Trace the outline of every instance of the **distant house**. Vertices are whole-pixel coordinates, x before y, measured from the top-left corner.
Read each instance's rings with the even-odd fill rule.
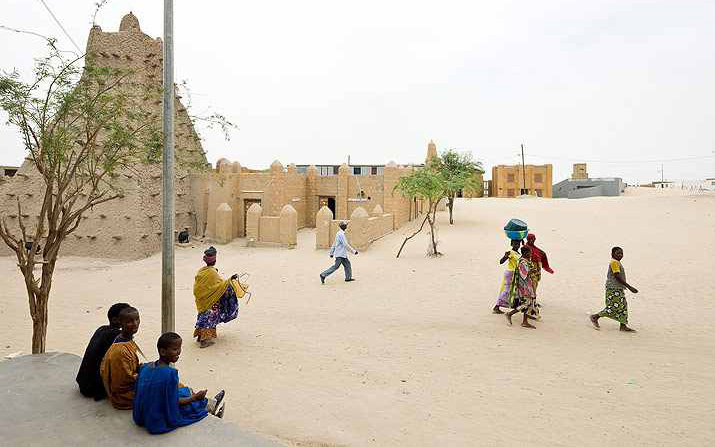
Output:
[[[695,192],[700,191],[715,191],[715,178],[709,178],[702,180],[681,180],[657,181],[641,186],[650,188],[673,189],[678,189],[691,191]]]
[[[603,196],[620,196],[624,191],[626,185],[621,178],[589,178],[585,179],[567,179],[558,183],[553,186],[553,198],[567,198],[572,199]]]
[[[658,188],[664,189],[665,188],[674,188],[675,186],[674,182],[670,181],[656,181],[652,182],[653,187]]]
[[[492,177],[489,192],[489,197],[515,197],[521,195],[532,195],[540,197],[552,197],[552,164],[546,164],[544,165],[499,165],[492,167]]]
[[[604,196],[619,196],[624,192],[626,185],[621,178],[588,178],[587,163],[577,163],[573,165],[572,178],[563,181],[553,185],[553,198],[567,198],[571,199]]]

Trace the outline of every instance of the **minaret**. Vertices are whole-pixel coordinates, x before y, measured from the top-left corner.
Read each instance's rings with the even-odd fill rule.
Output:
[[[431,139],[428,145],[428,147],[426,160],[426,164],[430,164],[428,163],[433,159],[437,157],[437,151],[435,143]]]

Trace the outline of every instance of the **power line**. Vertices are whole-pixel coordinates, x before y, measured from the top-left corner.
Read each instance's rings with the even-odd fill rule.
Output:
[[[9,27],[4,25],[0,25],[0,29],[2,29],[18,33],[27,34],[36,36],[48,41],[51,39],[43,35],[32,31],[22,30],[14,28]]]
[[[82,51],[80,48],[61,23],[46,3],[45,0],[38,0],[41,2],[57,24],[66,36],[71,42],[81,55]]]
[[[590,163],[617,164],[633,164],[656,163],[661,163],[683,161],[700,160],[712,158],[715,158],[715,155],[706,155],[689,157],[685,157],[666,159],[635,160],[604,160],[576,158],[545,155],[533,154],[527,154],[527,157],[535,157],[543,159],[552,159]]]

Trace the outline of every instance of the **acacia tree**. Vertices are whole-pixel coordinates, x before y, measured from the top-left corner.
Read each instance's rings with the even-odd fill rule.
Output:
[[[453,225],[453,210],[455,197],[462,191],[480,191],[483,187],[482,183],[477,175],[484,172],[480,162],[473,160],[471,152],[465,152],[461,153],[449,148],[431,162],[432,167],[438,172],[444,183],[447,202],[447,206],[449,210],[449,223]]]
[[[130,74],[127,70],[95,66],[91,54],[66,59],[50,39],[50,52],[48,56],[37,60],[32,82],[23,82],[17,72],[0,74],[0,108],[8,114],[8,124],[18,128],[29,158],[44,182],[37,222],[33,228],[23,221],[23,207],[29,206],[17,199],[17,228],[11,228],[4,216],[0,216],[0,238],[16,255],[19,269],[24,277],[33,326],[32,354],[45,352],[48,304],[56,262],[63,241],[78,228],[85,212],[93,207],[121,197],[123,193],[111,182],[116,171],[131,168],[138,161],[146,161],[147,154],[161,153],[161,134],[146,112],[134,112],[129,103],[133,100],[122,86]],[[41,263],[40,277],[36,278],[35,267]],[[39,261],[38,243],[44,241]],[[83,58],[86,66],[78,67]]]
[[[446,185],[443,178],[433,165],[429,165],[424,168],[415,171],[410,175],[400,178],[394,190],[399,191],[411,199],[417,198],[426,202],[428,206],[425,216],[418,230],[411,235],[405,238],[396,256],[398,259],[406,242],[421,232],[425,225],[425,223],[429,223],[430,233],[430,246],[431,244],[430,256],[441,256],[442,254],[437,249],[436,226],[436,213],[439,202],[446,196]]]

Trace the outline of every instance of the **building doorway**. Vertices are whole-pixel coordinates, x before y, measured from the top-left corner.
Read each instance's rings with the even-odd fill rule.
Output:
[[[335,197],[333,196],[319,196],[319,209],[323,207],[324,206],[328,207],[331,211],[333,215],[333,219],[337,218],[336,217],[336,206]]]
[[[259,205],[260,207],[261,203],[261,199],[244,199],[243,208],[244,211],[243,216],[243,229],[242,234],[244,238],[247,234],[246,230],[247,216],[247,212],[250,207],[255,203]]]

